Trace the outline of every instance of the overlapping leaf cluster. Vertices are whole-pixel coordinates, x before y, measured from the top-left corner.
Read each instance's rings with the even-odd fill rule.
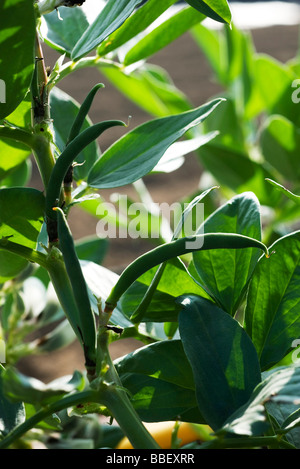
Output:
[[[209,425],[214,437],[201,447],[250,447],[299,448],[299,372],[297,352],[299,333],[299,261],[300,235],[295,222],[298,211],[298,183],[299,117],[290,92],[300,66],[296,60],[285,65],[255,53],[250,37],[232,27],[229,7],[225,0],[190,0],[178,6],[175,1],[108,0],[95,15],[87,9],[62,7],[49,13],[51,1],[38,3],[21,0],[4,0],[0,8],[1,79],[6,83],[6,103],[0,105],[0,278],[1,286],[0,339],[5,339],[7,364],[0,367],[0,448],[15,443],[26,431],[39,426],[45,435],[60,431],[62,436],[55,447],[113,447],[124,432],[141,445],[121,410],[115,407],[115,392],[132,417],[147,422],[173,420]],[[98,204],[106,206],[101,189],[132,185],[143,202],[146,189],[142,178],[150,173],[175,171],[183,162],[185,154],[197,150],[201,166],[219,185],[188,195],[189,204],[177,226],[168,226],[166,232],[156,218],[159,244],[128,266],[120,276],[102,266],[108,242],[95,237],[74,242],[66,219],[74,204],[95,215]],[[82,105],[58,88],[60,80],[79,69],[92,66],[151,116],[149,121],[127,132],[102,154],[97,139],[108,128],[125,123],[115,120],[93,124],[87,114],[102,84],[96,85]],[[195,109],[164,69],[150,64],[151,56],[189,30],[206,55],[225,93]],[[16,372],[15,364],[25,355],[46,353],[68,346],[76,337],[82,345],[87,374],[78,372],[46,384]],[[39,67],[35,57],[36,31],[40,39],[62,54],[42,87],[39,81]],[[112,364],[104,339],[118,340],[123,337],[139,339],[145,346]],[[191,237],[183,235],[183,222],[204,202],[209,214]],[[120,428],[105,432],[94,417],[98,413],[120,416]],[[32,152],[44,183],[44,192],[29,187]],[[216,32],[201,24],[207,16],[225,26]],[[38,97],[42,106],[49,100],[50,115],[35,115]],[[112,224],[127,226],[130,220],[119,219],[107,209]],[[23,53],[11,62],[11,54],[20,41]],[[265,227],[263,215],[267,206],[272,225]],[[145,204],[145,231],[152,206]],[[41,439],[50,447],[56,445],[45,436]],[[75,189],[68,187],[70,170]],[[272,89],[265,80],[272,75]],[[73,410],[72,417],[65,415],[68,408]]]

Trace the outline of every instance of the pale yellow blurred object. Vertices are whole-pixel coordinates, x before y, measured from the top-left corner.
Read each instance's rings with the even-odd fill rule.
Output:
[[[180,446],[182,446],[195,441],[206,441],[212,438],[211,434],[212,432],[211,428],[206,425],[199,425],[183,422],[181,422],[177,434],[177,439],[180,440]],[[171,449],[172,434],[175,427],[175,421],[167,421],[165,422],[145,423],[144,425],[159,445],[161,449]],[[119,442],[116,449],[133,449],[132,445],[126,437]]]

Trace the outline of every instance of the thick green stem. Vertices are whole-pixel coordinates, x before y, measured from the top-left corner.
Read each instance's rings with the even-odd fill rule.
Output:
[[[87,390],[66,397],[47,406],[43,408],[28,419],[22,424],[17,427],[0,441],[0,449],[6,449],[18,439],[20,438],[27,432],[36,426],[37,424],[53,414],[65,409],[71,407],[87,402],[97,402],[97,395],[95,391],[91,390]]]
[[[32,124],[35,136],[33,151],[41,176],[46,191],[50,177],[55,161],[53,153],[53,138],[51,124],[49,98],[49,92],[47,84],[48,80],[43,54],[38,35],[38,32],[36,35],[36,64],[31,86],[32,112]]]
[[[126,392],[116,388],[114,389],[108,389],[107,392],[102,395],[102,403],[104,403],[110,411],[135,449],[160,449],[159,445],[155,441],[143,424],[135,411],[125,393]]]
[[[33,152],[45,189],[47,189],[52,171],[55,163],[55,159],[53,155],[51,139],[47,138],[43,136],[36,136],[33,148]],[[44,128],[43,132],[47,133],[47,129]]]
[[[110,411],[135,449],[159,449],[159,446],[145,427],[137,414],[130,401],[126,390],[122,388],[122,383],[111,359],[108,347],[109,332],[105,326],[99,329],[97,348],[97,363],[98,367],[97,371],[98,377],[101,373],[101,366],[106,365],[107,370],[105,374],[105,380],[113,384],[113,386],[108,386],[101,396],[102,401]]]

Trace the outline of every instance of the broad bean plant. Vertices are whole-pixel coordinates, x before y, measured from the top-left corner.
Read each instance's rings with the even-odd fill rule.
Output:
[[[0,448],[33,448],[32,440],[41,442],[48,448],[115,449],[125,435],[134,449],[161,449],[160,442],[149,432],[148,422],[175,422],[169,448],[196,449],[251,448],[286,449],[299,448],[299,395],[300,377],[297,350],[300,333],[299,283],[300,233],[297,229],[299,172],[297,159],[300,145],[297,95],[299,60],[283,64],[255,52],[250,37],[234,27],[226,0],[188,0],[179,4],[174,0],[111,0],[97,3],[99,10],[94,15],[92,0],[2,0],[0,8],[0,221]],[[112,226],[128,224],[109,209],[101,190],[132,186],[144,208],[138,224],[148,234],[150,217],[156,232],[151,241],[153,246],[118,274],[102,266],[107,240],[96,237],[74,241],[67,219],[74,206],[101,218],[106,208],[106,223]],[[154,54],[188,31],[204,52],[225,92],[195,109],[164,69],[149,63]],[[211,184],[183,200],[175,223],[152,211],[151,196],[143,179],[146,175],[176,169],[191,150],[197,153],[201,169],[209,175]],[[89,117],[91,106],[106,89],[99,78],[81,104],[59,88],[60,82],[69,75],[91,67],[150,115],[148,121],[132,129],[130,123],[116,119],[93,123]],[[81,345],[85,368],[46,384],[19,371],[19,359],[62,349],[75,340]],[[124,338],[138,339],[142,345],[138,350],[112,361],[109,344]],[[101,134],[116,126],[123,127],[124,134],[101,153]],[[44,43],[58,51],[59,59],[50,70],[43,54]],[[43,191],[30,186],[31,164],[37,165]],[[180,427],[191,424],[196,437],[189,442],[180,437]],[[208,17],[220,26],[212,30],[201,23]],[[189,219],[197,223],[193,230],[185,229]],[[265,76],[272,76],[274,85],[271,90]]]

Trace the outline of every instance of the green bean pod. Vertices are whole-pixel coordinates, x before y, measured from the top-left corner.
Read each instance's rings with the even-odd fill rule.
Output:
[[[169,259],[184,255],[194,251],[214,249],[227,249],[258,248],[263,250],[267,257],[269,255],[267,247],[261,242],[255,239],[243,235],[232,233],[208,233],[189,237],[180,238],[157,247],[139,257],[134,261],[123,271],[116,284],[113,288],[106,302],[106,312],[112,311],[120,298],[131,285],[144,273],[157,265],[161,264]]]
[[[96,139],[106,130],[111,127],[119,125],[126,126],[124,122],[116,120],[109,121],[106,121],[93,125],[82,132],[69,143],[58,158],[51,173],[46,196],[46,216],[51,219],[56,219],[56,215],[52,209],[56,206],[59,199],[62,185],[65,176],[70,166],[82,150],[90,143]]]
[[[79,315],[77,326],[80,332],[86,359],[86,365],[91,366],[95,365],[96,353],[96,327],[94,314],[92,310],[87,288],[87,287],[75,249],[74,241],[64,214],[60,208],[54,208],[58,216],[58,226],[59,246],[63,256],[67,272],[72,288]]]
[[[96,85],[95,85],[92,89],[88,94],[81,106],[75,119],[70,131],[69,136],[67,140],[67,145],[73,140],[75,139],[80,132],[91,106],[94,98],[96,94],[99,89],[104,87],[104,84],[100,83]]]

